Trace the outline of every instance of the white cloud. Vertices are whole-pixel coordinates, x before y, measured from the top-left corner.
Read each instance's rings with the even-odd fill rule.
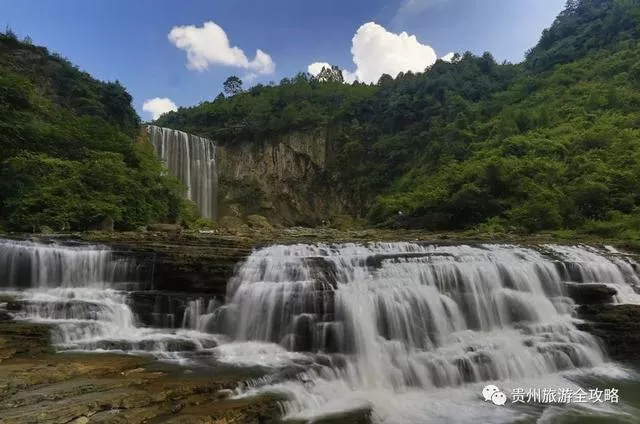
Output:
[[[322,70],[324,68],[331,68],[330,64],[326,62],[315,62],[311,64],[310,64],[307,69],[308,73],[309,73],[314,76],[318,75]]]
[[[383,26],[370,22],[360,27],[353,38],[351,51],[353,56],[353,60],[357,67],[355,73],[358,79],[365,82],[376,82],[382,74],[388,74],[394,77],[399,73],[408,71],[421,72],[434,63],[437,58],[435,51],[429,46],[420,43],[414,35],[410,35],[405,32],[398,34],[387,31]]]
[[[143,111],[149,112],[154,120],[160,117],[161,115],[170,111],[176,111],[177,107],[175,103],[168,98],[161,98],[157,97],[152,99],[146,100],[143,104]]]
[[[257,74],[272,74],[275,70],[275,64],[270,55],[258,48],[254,60],[249,60],[241,48],[231,45],[228,36],[220,26],[210,21],[204,23],[202,27],[191,25],[173,27],[168,35],[169,41],[178,48],[187,51],[187,68],[202,71],[207,69],[211,66],[220,65],[242,68]]]
[[[455,54],[454,52],[450,52],[442,57],[440,59],[446,62],[452,62],[453,59]]]
[[[383,74],[388,74],[395,78],[400,72],[422,72],[435,63],[438,58],[433,48],[428,45],[420,43],[416,37],[405,32],[396,34],[373,22],[369,22],[361,26],[353,37],[351,50],[356,69],[355,71],[342,70],[345,82],[351,83],[357,80],[366,83],[377,82]],[[314,62],[308,66],[307,71],[314,76],[320,73],[323,67],[332,67],[328,62]],[[439,58],[450,63],[455,54],[451,52]]]
[[[342,71],[346,82],[357,80],[363,82],[377,82],[381,75],[388,74],[394,77],[401,72],[422,72],[427,68],[435,63],[437,56],[434,50],[430,46],[420,43],[414,35],[410,35],[404,32],[398,34],[388,31],[383,27],[373,22],[369,22],[361,26],[353,37],[351,50],[356,69],[355,71]],[[307,68],[310,73],[315,75],[320,72],[323,66],[330,66],[325,62],[314,62]]]

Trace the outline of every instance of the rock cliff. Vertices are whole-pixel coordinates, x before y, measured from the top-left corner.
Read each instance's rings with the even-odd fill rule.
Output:
[[[219,217],[243,218],[253,214],[265,216],[273,223],[286,226],[299,225],[316,225],[335,216],[344,214],[348,207],[348,203],[340,194],[335,184],[331,183],[330,174],[327,169],[328,135],[326,130],[319,130],[312,133],[293,133],[258,142],[241,142],[218,147],[219,181]]]

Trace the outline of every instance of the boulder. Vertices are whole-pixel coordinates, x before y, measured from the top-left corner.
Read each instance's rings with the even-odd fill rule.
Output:
[[[613,302],[613,298],[617,293],[616,289],[604,284],[596,283],[566,283],[567,294],[578,304],[585,305],[604,304]]]
[[[7,311],[0,309],[0,322],[5,321],[12,321],[13,319],[12,315],[7,312]]]
[[[590,333],[600,338],[607,352],[615,360],[637,360],[640,356],[640,305],[622,304],[601,304],[599,305],[582,305],[577,310],[578,316],[586,321],[576,325],[579,329]]]

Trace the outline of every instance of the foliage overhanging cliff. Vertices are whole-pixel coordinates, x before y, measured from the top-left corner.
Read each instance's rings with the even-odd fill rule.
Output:
[[[16,231],[37,231],[46,226],[56,230],[93,228],[113,222],[116,228],[131,228],[152,221],[175,218],[185,205],[181,199],[182,189],[176,180],[162,176],[162,167],[145,135],[140,132],[139,119],[131,105],[131,97],[119,83],[103,83],[80,71],[66,60],[42,47],[32,45],[29,40],[19,41],[13,33],[0,34],[0,226]]]
[[[404,73],[394,78],[384,75],[376,85],[339,83],[339,77],[318,79],[302,73],[275,86],[257,85],[247,91],[162,116],[157,124],[205,135],[225,145],[250,141],[257,143],[290,132],[310,131],[320,128],[330,129],[328,168],[329,178],[353,204],[355,210],[376,225],[437,229],[456,229],[480,226],[491,228],[515,227],[531,231],[564,228],[581,228],[603,234],[628,229],[639,230],[640,180],[640,12],[637,0],[571,0],[521,64],[497,64],[489,52],[479,57],[467,52],[450,63],[439,61],[422,74]]]

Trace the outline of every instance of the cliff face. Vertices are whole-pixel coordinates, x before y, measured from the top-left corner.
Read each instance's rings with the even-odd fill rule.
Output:
[[[337,215],[344,214],[348,207],[348,202],[340,195],[327,170],[328,137],[326,131],[322,130],[314,133],[293,133],[258,142],[243,142],[218,147],[217,157],[219,177],[219,218],[234,217],[240,218],[255,214],[264,216],[273,223],[284,225],[316,225]]]

